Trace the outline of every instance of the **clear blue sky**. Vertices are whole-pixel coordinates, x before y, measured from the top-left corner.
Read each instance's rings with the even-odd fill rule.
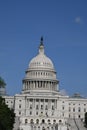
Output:
[[[43,36],[44,38],[45,52],[48,57],[50,57],[54,64],[55,68],[57,72],[57,78],[59,79],[60,83],[60,89],[66,90],[66,92],[70,95],[71,95],[76,92],[78,92],[82,95],[87,97],[87,0],[3,0],[1,1],[0,2],[0,76],[4,79],[7,84],[6,88],[7,92],[9,95],[13,95],[17,93],[20,93],[22,88],[22,80],[25,76],[25,71],[28,67],[29,62],[37,53],[40,40],[40,37]]]

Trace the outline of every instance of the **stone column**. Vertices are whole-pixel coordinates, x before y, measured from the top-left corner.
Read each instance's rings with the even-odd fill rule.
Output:
[[[47,81],[45,81],[45,88],[47,88]]]
[[[44,116],[45,114],[45,99],[42,100],[44,100],[43,102],[43,106]]]
[[[40,110],[40,98],[39,100],[39,112]]]
[[[35,99],[33,99],[33,106],[32,104],[33,110],[33,115],[35,115],[35,111],[36,113],[35,108]]]
[[[37,80],[36,82],[36,90],[37,88]]]
[[[52,92],[52,81],[50,84],[50,89]]]
[[[57,103],[55,98],[54,108],[55,107],[56,108],[57,107]]]
[[[31,89],[31,80],[30,82],[30,91]]]

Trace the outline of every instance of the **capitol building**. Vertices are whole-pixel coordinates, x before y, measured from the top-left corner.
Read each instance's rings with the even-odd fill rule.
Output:
[[[67,95],[63,95],[60,90],[59,87],[59,81],[57,78],[57,73],[54,67],[54,65],[52,61],[49,57],[46,56],[44,48],[43,38],[41,38],[39,47],[38,52],[38,53],[29,63],[28,69],[27,69],[25,73],[25,77],[22,81],[23,86],[22,87],[21,93],[17,94],[16,94],[13,96],[3,96],[5,99],[6,104],[12,109],[13,108],[16,115],[16,121],[14,130],[86,130],[86,127],[85,129],[83,124],[84,118],[84,116],[87,111],[87,98],[84,98],[78,94],[75,94],[71,97]],[[17,124],[18,122],[18,126],[17,128]]]

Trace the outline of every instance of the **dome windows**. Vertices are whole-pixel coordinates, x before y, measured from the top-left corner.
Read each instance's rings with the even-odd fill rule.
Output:
[[[30,67],[34,68],[32,67],[46,67],[44,68],[52,67],[52,65],[50,63],[46,62],[33,62],[35,63],[31,63],[30,66]]]
[[[54,78],[56,77],[55,73],[51,72],[43,71],[45,70],[41,71],[35,71],[37,70],[33,71],[30,71],[27,75],[26,77],[32,77],[36,78],[34,77],[41,78],[41,77],[46,78],[46,77],[50,78],[53,77],[51,78],[55,77]]]

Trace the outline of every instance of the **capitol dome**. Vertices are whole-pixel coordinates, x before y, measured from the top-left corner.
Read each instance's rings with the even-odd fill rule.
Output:
[[[39,69],[37,68],[41,69],[39,68],[44,69],[49,69],[54,70],[54,67],[52,62],[50,58],[47,57],[44,53],[44,47],[43,42],[43,38],[41,38],[41,42],[39,48],[39,54],[33,58],[30,62],[29,67],[29,69]]]
[[[57,91],[57,86],[59,82],[56,77],[56,72],[54,68],[53,64],[50,58],[47,57],[44,52],[43,38],[41,38],[39,49],[39,53],[30,61],[28,68],[26,71],[26,75],[24,79],[23,80],[23,92],[26,93],[33,91],[37,92],[39,91],[44,92],[48,92]]]

